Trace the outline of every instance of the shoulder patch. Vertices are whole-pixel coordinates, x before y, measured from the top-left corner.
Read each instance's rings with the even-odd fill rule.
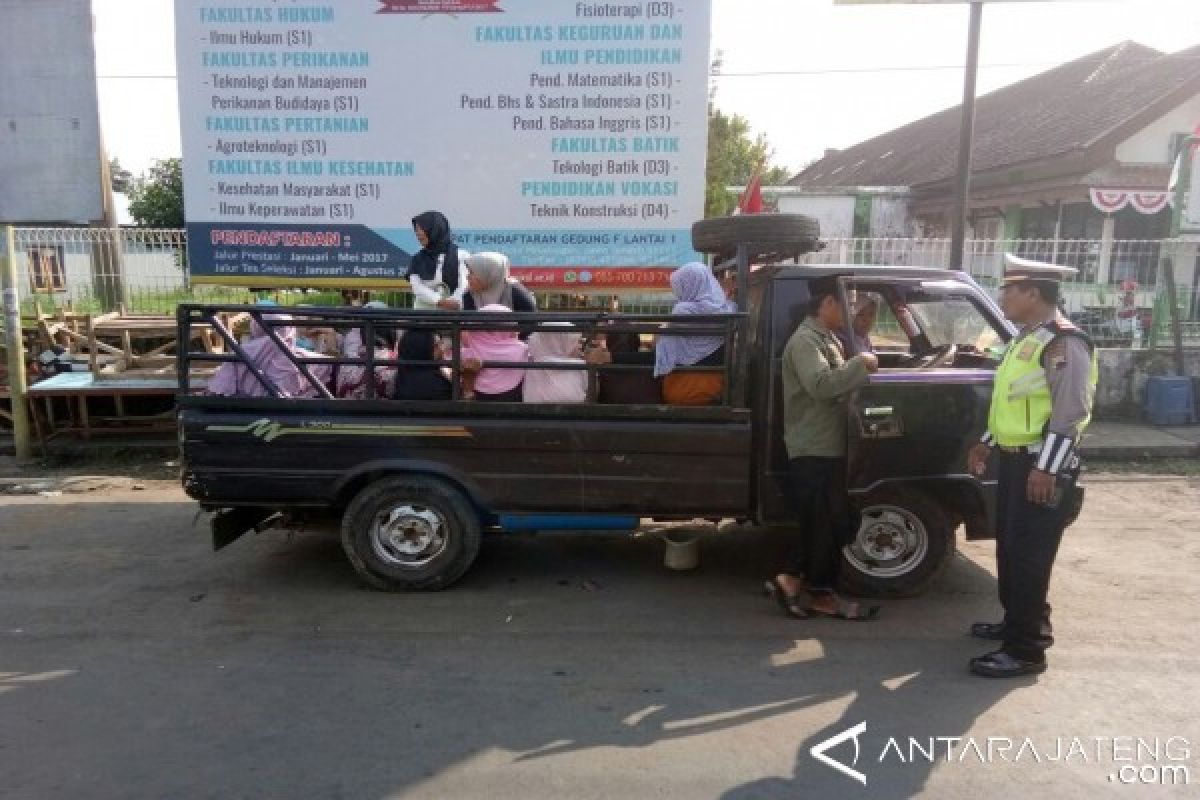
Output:
[[[1034,337],[1029,337],[1022,343],[1016,355],[1016,358],[1023,361],[1028,361],[1032,359],[1037,352],[1039,344]]]
[[[1068,361],[1066,340],[1060,337],[1056,339],[1047,346],[1043,355],[1043,366],[1048,369],[1061,370],[1065,368]]]

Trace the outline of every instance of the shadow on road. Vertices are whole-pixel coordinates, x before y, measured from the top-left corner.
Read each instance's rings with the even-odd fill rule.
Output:
[[[864,720],[868,726],[857,768],[870,776],[867,796],[904,797],[920,793],[934,766],[875,763],[886,737],[959,736],[1013,687],[968,677],[965,660],[982,649],[962,634],[969,621],[990,615],[995,581],[975,563],[960,557],[927,596],[887,603],[883,619],[870,623],[789,620],[758,594],[759,581],[778,561],[783,543],[745,531],[705,541],[702,568],[686,575],[663,571],[659,541],[608,536],[529,536],[488,540],[477,566],[457,588],[443,593],[390,595],[360,589],[333,536],[267,533],[212,555],[187,503],[0,506],[0,673],[71,672],[58,680],[0,694],[0,794],[7,797],[132,796],[429,797],[647,796],[757,798],[858,795],[860,786],[809,756],[811,746]],[[829,754],[849,765],[853,748],[848,742]]]

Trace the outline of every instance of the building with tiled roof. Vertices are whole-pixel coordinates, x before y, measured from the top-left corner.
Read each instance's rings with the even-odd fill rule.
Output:
[[[1200,46],[1169,55],[1133,42],[1124,42],[979,97],[977,104],[970,210],[971,234],[977,238],[1129,240],[1162,238],[1168,232],[1170,212],[1166,190],[1173,160],[1183,139],[1200,124]],[[931,236],[947,235],[953,199],[961,109],[955,106],[840,151],[831,151],[791,179],[787,192],[797,195],[851,195],[878,193],[878,187],[889,187],[893,197],[905,199],[908,231]],[[880,232],[856,229],[857,235]]]

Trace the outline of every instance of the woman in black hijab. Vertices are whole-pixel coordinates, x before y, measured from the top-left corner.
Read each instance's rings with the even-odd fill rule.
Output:
[[[393,397],[399,400],[428,401],[451,400],[451,383],[440,367],[428,364],[422,365],[413,362],[427,362],[436,360],[435,350],[436,338],[432,332],[425,330],[410,330],[404,333],[400,341],[397,358],[399,363],[396,372]]]
[[[448,220],[441,212],[428,211],[413,217],[412,222],[414,232],[422,249],[412,256],[407,276],[414,294],[414,308],[424,310],[438,309],[445,310],[461,310],[463,301],[462,297],[468,283],[465,265],[465,252],[461,253],[453,241]]]

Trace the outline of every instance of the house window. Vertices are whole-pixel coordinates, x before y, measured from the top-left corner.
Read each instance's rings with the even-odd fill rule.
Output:
[[[1102,239],[1104,215],[1093,207],[1090,203],[1075,203],[1063,205],[1060,234],[1059,239]]]
[[[985,241],[995,241],[1003,238],[1004,230],[1004,217],[987,217],[975,221],[974,226],[974,238]]]
[[[40,246],[26,249],[30,271],[31,288],[34,293],[50,293],[63,292],[67,290],[66,284],[63,251],[61,247],[48,247]]]
[[[1089,203],[1070,203],[1061,205],[1061,227],[1060,224],[1060,211],[1058,205],[1046,206],[1023,210],[1020,238],[1031,239],[1098,239],[1102,237],[1104,215],[1098,211]]]
[[[1047,206],[1043,205],[1036,208],[1023,209],[1019,239],[1053,239],[1056,233],[1058,217],[1058,206]]]
[[[1167,208],[1155,215],[1142,214],[1131,208],[1126,208],[1115,214],[1115,240],[1110,274],[1114,284],[1130,278],[1144,286],[1153,284],[1157,273],[1160,256],[1160,240],[1168,235],[1171,221],[1171,210]]]

